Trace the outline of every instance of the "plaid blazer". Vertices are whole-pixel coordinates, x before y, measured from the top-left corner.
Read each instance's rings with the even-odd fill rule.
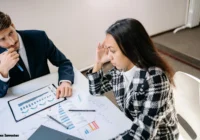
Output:
[[[122,72],[114,68],[104,75],[102,70],[92,74],[92,70],[87,71],[87,76],[89,80],[89,90],[92,95],[101,95],[106,92],[113,90],[115,97],[121,111],[123,111],[128,118],[132,120],[133,123],[130,129],[120,134],[112,139],[121,140],[145,140],[149,139],[160,140],[173,140],[178,139],[179,134],[177,125],[178,121],[174,105],[174,100],[171,88],[171,85],[165,73],[161,69],[156,67],[152,67],[147,70],[141,69],[137,67],[127,92],[125,94],[124,91],[125,91]]]

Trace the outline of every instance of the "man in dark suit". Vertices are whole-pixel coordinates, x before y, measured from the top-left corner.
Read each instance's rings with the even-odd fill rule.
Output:
[[[66,58],[63,53],[60,52],[53,43],[47,36],[44,31],[31,30],[21,31],[16,31],[15,27],[11,20],[9,16],[4,13],[0,11],[0,98],[6,95],[8,88],[38,77],[45,75],[50,73],[47,61],[48,60],[55,66],[59,67],[58,71],[59,75],[57,92],[56,94],[57,98],[71,96],[72,90],[71,84],[73,84],[74,80],[74,74],[72,64],[69,59]]]

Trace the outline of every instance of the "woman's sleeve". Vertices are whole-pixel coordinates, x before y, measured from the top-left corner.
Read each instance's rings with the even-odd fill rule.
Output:
[[[103,75],[103,73],[102,69],[95,73],[92,73],[92,69],[91,69],[87,72],[87,76],[89,81],[89,90],[92,95],[100,95],[104,94],[104,93],[112,90],[112,86],[111,82],[112,76],[110,72],[109,72],[105,75]]]

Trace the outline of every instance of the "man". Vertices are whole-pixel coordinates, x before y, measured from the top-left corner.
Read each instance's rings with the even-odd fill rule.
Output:
[[[57,91],[56,96],[57,98],[71,96],[72,90],[71,84],[73,84],[74,80],[74,74],[72,65],[69,59],[68,59],[58,50],[50,39],[49,39],[44,31],[32,30],[20,31],[16,31],[15,27],[11,20],[9,16],[4,13],[0,11],[0,98],[6,95],[8,88],[38,77],[45,75],[50,73],[47,61],[48,60],[54,65],[58,67],[59,79]]]

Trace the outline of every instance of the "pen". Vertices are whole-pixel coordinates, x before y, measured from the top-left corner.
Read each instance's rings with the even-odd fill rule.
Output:
[[[67,129],[69,128],[63,124],[51,116],[49,115],[47,115],[48,117],[62,126]]]
[[[17,63],[17,66],[20,70],[21,71],[23,72],[24,71],[22,67]],[[6,51],[8,51],[7,48]]]
[[[72,111],[77,112],[75,111],[80,112],[78,111],[83,112],[95,112],[97,110],[84,110],[74,109],[70,109],[67,111]]]
[[[18,64],[17,63],[17,67],[23,72],[24,71],[22,67]]]

